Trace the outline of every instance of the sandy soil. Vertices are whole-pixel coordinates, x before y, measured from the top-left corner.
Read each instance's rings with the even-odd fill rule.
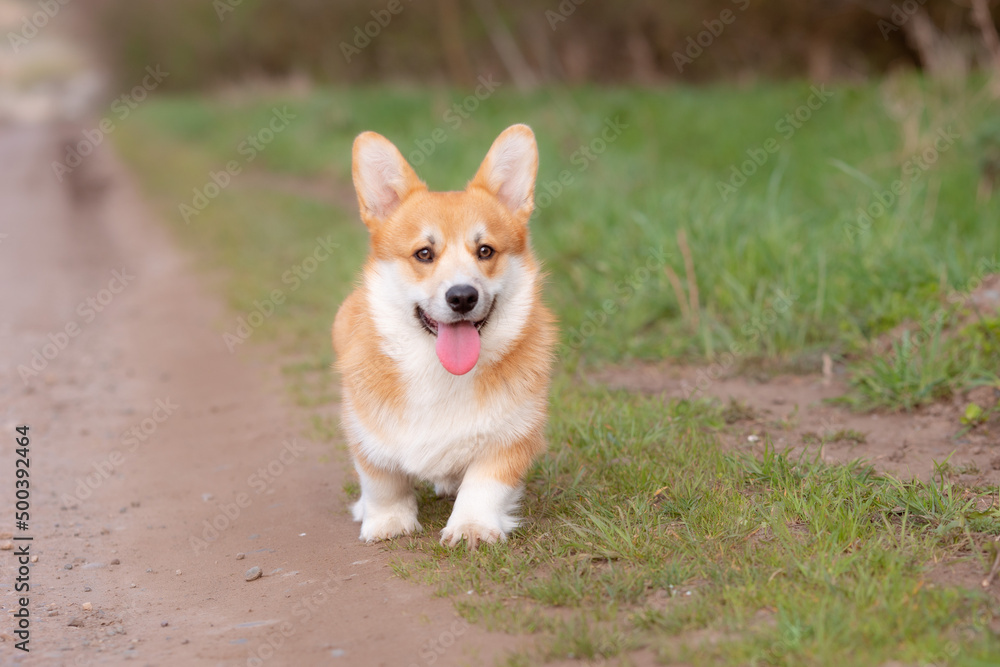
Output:
[[[359,543],[341,488],[349,467],[333,447],[300,438],[305,417],[287,404],[287,394],[263,346],[243,345],[230,355],[220,334],[231,318],[141,204],[128,177],[108,154],[91,156],[71,184],[59,184],[48,167],[58,152],[58,139],[47,130],[0,129],[0,304],[0,543],[13,533],[15,426],[31,426],[31,521],[26,535],[32,536],[30,654],[13,649],[16,562],[7,551],[0,562],[0,663],[34,665],[118,664],[132,658],[145,665],[327,664],[424,666],[486,663],[518,643],[510,637],[487,633],[460,620],[449,600],[434,597],[431,590],[393,577],[385,549]],[[246,571],[260,566],[264,577],[246,582]]]
[[[981,387],[948,403],[935,404],[910,413],[858,413],[829,404],[828,400],[844,395],[848,388],[838,376],[788,375],[762,380],[728,374],[724,368],[692,368],[661,362],[604,368],[590,378],[611,387],[675,397],[715,398],[732,407],[726,412],[730,427],[724,437],[731,447],[760,453],[768,437],[777,449],[815,456],[832,463],[844,463],[861,458],[878,469],[904,479],[930,479],[935,473],[935,463],[949,462],[950,477],[970,487],[1000,484],[1000,417],[969,430],[959,421],[969,400],[988,407],[998,399],[996,388]]]

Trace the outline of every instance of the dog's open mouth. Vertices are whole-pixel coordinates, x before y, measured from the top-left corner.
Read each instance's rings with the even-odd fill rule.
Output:
[[[495,299],[484,319],[478,321],[462,320],[450,323],[440,322],[429,317],[423,309],[417,306],[415,310],[415,316],[425,330],[436,338],[436,353],[441,363],[447,371],[455,375],[463,375],[471,371],[478,361],[481,346],[480,333],[488,321],[496,301]]]
[[[427,332],[434,336],[438,336],[439,327],[439,323],[428,316],[424,310],[417,305],[415,308],[415,316]],[[460,321],[453,324],[459,324],[463,322],[471,322],[477,331],[481,331],[486,324],[493,310],[493,305],[495,305],[495,298],[493,303],[484,318],[474,322],[467,320]]]

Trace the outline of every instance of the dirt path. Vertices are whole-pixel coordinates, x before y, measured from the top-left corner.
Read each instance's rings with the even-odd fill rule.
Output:
[[[15,651],[13,629],[15,559],[0,551],[0,663],[51,665],[117,664],[131,657],[146,665],[329,664],[418,666],[487,663],[511,645],[511,638],[469,626],[455,614],[451,601],[434,597],[429,589],[394,578],[385,549],[359,544],[341,487],[348,470],[331,446],[298,438],[303,416],[288,406],[274,363],[265,362],[262,349],[246,344],[230,355],[220,335],[228,315],[142,206],[129,179],[108,155],[90,157],[82,203],[48,171],[58,145],[49,131],[0,130],[0,399],[0,543],[13,530],[15,426],[26,423],[31,428],[31,552],[39,558],[30,569],[31,652]],[[243,573],[258,565],[265,576],[247,583]],[[34,360],[37,374],[19,372]]]

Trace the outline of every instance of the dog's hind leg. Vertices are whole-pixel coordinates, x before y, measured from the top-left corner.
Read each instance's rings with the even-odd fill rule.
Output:
[[[457,495],[461,482],[461,477],[448,477],[435,482],[434,486],[434,490],[437,497],[454,497]]]

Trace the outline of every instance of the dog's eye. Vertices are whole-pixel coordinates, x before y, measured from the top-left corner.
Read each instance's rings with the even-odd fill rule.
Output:
[[[414,256],[417,260],[423,262],[428,263],[432,261],[434,257],[433,252],[428,246],[417,251]]]
[[[478,259],[484,260],[492,258],[495,254],[495,250],[490,246],[486,245],[481,245],[478,250]]]

